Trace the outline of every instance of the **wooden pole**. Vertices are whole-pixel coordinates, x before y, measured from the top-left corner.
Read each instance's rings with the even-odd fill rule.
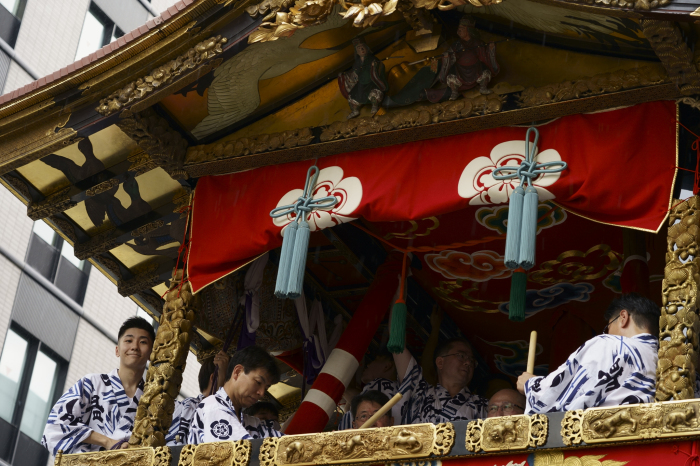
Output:
[[[382,407],[359,428],[361,429],[370,428],[383,416],[397,403],[401,400],[402,396],[400,392],[395,395]]]
[[[533,330],[531,333],[530,340],[528,357],[527,364],[527,373],[534,374],[535,361],[537,342],[537,332]]]

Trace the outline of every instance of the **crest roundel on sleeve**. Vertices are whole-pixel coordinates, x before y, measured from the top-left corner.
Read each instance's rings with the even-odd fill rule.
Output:
[[[223,419],[213,422],[210,427],[211,433],[214,437],[220,440],[226,440],[230,438],[232,434],[232,427],[228,421]]]

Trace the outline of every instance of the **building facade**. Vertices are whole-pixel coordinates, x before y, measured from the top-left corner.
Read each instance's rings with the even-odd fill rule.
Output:
[[[0,192],[0,276],[5,286],[0,298],[0,396],[0,465],[42,466],[52,459],[39,444],[48,413],[59,396],[85,374],[110,372],[118,363],[114,351],[118,329],[124,320],[135,315],[151,318],[130,299],[120,296],[111,280],[88,263],[75,258],[72,247],[43,221],[33,222],[27,218],[25,205],[3,188]],[[7,93],[55,71],[98,49],[144,23],[161,11],[174,4],[176,0],[119,0],[0,0],[0,94]],[[190,354],[181,392],[182,397],[198,394],[196,358]]]

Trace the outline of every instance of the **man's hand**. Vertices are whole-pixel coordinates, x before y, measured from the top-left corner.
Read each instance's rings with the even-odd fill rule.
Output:
[[[444,312],[440,306],[436,304],[433,306],[430,318],[431,328],[437,328],[439,329],[443,319]]]
[[[518,377],[517,384],[517,388],[520,393],[524,395],[525,393],[525,385],[527,381],[535,376],[534,374],[526,373],[528,372],[524,372]]]
[[[216,354],[213,361],[215,365],[218,369],[218,379],[219,387],[215,387],[215,391],[226,382],[225,378],[228,365],[230,358],[228,354],[222,351]]]
[[[434,58],[433,57],[430,61],[430,68],[431,72],[436,73],[438,70],[438,60]]]

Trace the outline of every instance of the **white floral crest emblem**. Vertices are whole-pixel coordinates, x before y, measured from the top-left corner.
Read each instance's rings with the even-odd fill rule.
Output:
[[[356,177],[343,178],[343,169],[337,165],[320,170],[316,184],[313,191],[313,199],[322,198],[328,196],[334,196],[338,201],[334,206],[328,209],[317,209],[307,214],[307,219],[311,232],[351,221],[357,219],[348,216],[360,205],[363,194],[361,181]],[[303,189],[294,189],[285,194],[278,202],[277,207],[294,204],[303,193]],[[293,212],[285,216],[273,218],[273,223],[284,230],[296,217]]]
[[[459,180],[458,191],[460,197],[470,199],[469,205],[507,204],[513,190],[520,185],[520,179],[497,180],[491,175],[496,168],[507,166],[518,166],[526,158],[524,150],[525,141],[508,141],[495,146],[490,153],[490,157],[480,156],[471,161],[465,168]],[[558,180],[562,173],[548,173],[540,175],[531,182],[538,192],[540,202],[554,199],[555,195],[546,189]],[[537,163],[558,162],[562,160],[558,151],[551,149],[538,153],[536,147]]]

